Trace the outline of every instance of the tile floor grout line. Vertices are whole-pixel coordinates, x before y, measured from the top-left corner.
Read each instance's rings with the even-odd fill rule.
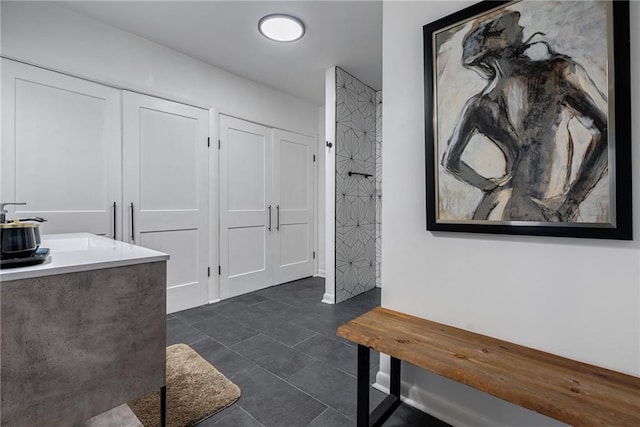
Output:
[[[196,323],[212,319],[212,318],[220,316],[218,314],[214,314],[210,317],[204,318],[203,319],[199,319],[196,321],[190,323],[177,317],[175,318],[177,318],[185,323],[190,326],[194,325]]]
[[[190,344],[183,343],[190,347],[204,341],[209,340],[212,338],[205,334],[205,338],[203,338],[197,341]],[[178,344],[180,343],[175,343]]]
[[[337,409],[315,397],[315,396],[311,395],[294,384],[286,380],[288,379],[283,378],[276,374],[261,366],[256,364],[257,366],[265,371],[269,374],[284,382],[285,383],[313,400],[327,407],[325,410],[329,408],[336,410]],[[292,376],[296,374],[292,374]],[[307,425],[311,423],[309,422]]]
[[[319,335],[324,335],[317,332],[316,331],[315,335],[309,337],[300,342],[291,348],[295,349],[295,347],[296,347]],[[299,349],[298,351],[300,351]]]
[[[301,341],[293,345],[294,346],[282,342],[262,331],[258,330],[227,315],[222,313],[218,313],[217,315],[223,317],[228,320],[232,321],[246,328],[258,333],[266,336],[281,344],[291,348],[296,345],[300,344],[308,339],[321,334],[321,333],[312,330],[300,325],[294,324],[291,320],[281,321],[283,323],[289,323],[293,326],[306,330],[313,334],[312,336],[308,337]],[[255,337],[256,336],[250,337],[233,345],[239,344],[239,343]],[[280,321],[281,320],[271,317],[276,321]],[[265,314],[265,316],[272,317],[270,315]],[[203,320],[209,320],[208,318]],[[203,331],[200,332],[204,333]]]
[[[290,346],[286,344],[283,345],[287,345],[290,348],[296,350],[295,347],[295,346],[299,345],[308,340],[321,334],[318,334],[320,333],[314,331],[308,330],[308,331],[313,333],[314,334],[310,336],[297,343]]]
[[[238,354],[241,354],[236,351],[235,351],[233,347],[237,346],[250,340],[260,336],[261,335],[267,338],[271,339],[277,343],[279,343],[279,342],[270,337],[266,335],[261,332],[258,332],[257,335],[247,338],[232,345],[228,347],[231,350]]]
[[[334,407],[328,403],[327,403],[299,388],[299,387],[285,379],[282,380],[294,388],[307,395],[313,399],[330,408],[342,415],[351,420],[354,420],[349,416],[335,407]],[[319,362],[323,364],[329,366],[331,366],[321,361]],[[372,388],[371,384],[369,384],[369,388],[371,389]],[[276,377],[280,378],[280,377],[276,375]],[[292,376],[296,374],[291,375]]]
[[[313,359],[326,367],[332,368],[357,380],[357,376],[355,376],[341,369],[321,360],[315,358],[309,355]],[[304,367],[292,374],[286,378],[282,378],[275,374],[279,378],[280,378],[288,384],[297,389],[299,389],[295,384],[291,383],[288,379],[297,374],[301,371],[311,366],[311,364]],[[348,418],[354,420],[350,417],[329,404],[322,401],[316,398],[318,400],[332,409],[343,415]],[[372,389],[372,384],[369,382],[369,388]],[[308,393],[300,389],[303,393],[308,394]],[[268,371],[265,367],[264,369]]]
[[[339,367],[330,364],[312,355],[301,350],[297,350],[301,353],[310,357],[315,360],[333,368],[352,377],[357,378],[357,375],[352,374]],[[320,335],[327,338],[329,338],[321,334],[317,334],[316,336]],[[372,369],[376,369],[371,367],[370,372]],[[314,337],[310,337],[309,339],[310,339]]]
[[[324,414],[331,409],[333,409],[332,407],[328,406],[327,408],[316,417],[307,424],[310,425],[314,422],[314,421],[318,419]]]
[[[291,383],[285,379],[283,379],[280,377],[268,371],[269,372],[286,383],[288,385],[302,393],[312,399],[326,407],[327,409],[330,408],[336,410],[336,408],[334,408],[330,405],[324,402],[312,395],[301,389],[297,386],[295,384]]]
[[[358,377],[338,367],[332,365],[307,353],[300,351],[300,353],[301,353],[313,359],[315,360],[313,361],[319,362],[330,367],[339,371],[354,378]],[[290,375],[291,376],[292,376],[296,374],[300,371],[306,368],[307,367],[303,367],[295,373]]]
[[[259,426],[265,427],[263,423],[262,423],[258,420],[251,414],[243,408],[240,405],[240,410],[246,414],[258,424],[259,424]]]
[[[192,325],[188,325],[193,327],[194,328],[213,340],[230,349],[234,345],[238,344],[254,337],[263,333],[259,331],[246,325],[223,314],[217,315],[220,316],[239,325],[256,333],[256,335],[251,336],[229,346],[219,341],[212,337],[204,331]],[[210,320],[209,318],[204,320]],[[195,322],[198,323],[200,322]]]

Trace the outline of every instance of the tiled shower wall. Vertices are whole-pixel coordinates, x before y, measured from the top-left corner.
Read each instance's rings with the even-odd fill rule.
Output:
[[[380,177],[377,171],[379,141],[377,121],[379,97],[375,91],[342,69],[336,67],[336,276],[336,304],[375,287],[379,270],[379,263],[376,258],[379,251],[376,241],[377,232],[380,228],[377,212],[379,194],[376,190],[376,183]],[[349,176],[349,171],[371,175],[368,177],[356,175]]]

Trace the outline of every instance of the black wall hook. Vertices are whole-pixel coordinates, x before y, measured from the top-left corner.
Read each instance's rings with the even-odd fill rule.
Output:
[[[348,176],[357,175],[363,176],[367,178],[373,176],[372,174],[368,174],[355,172],[349,171],[348,174]]]

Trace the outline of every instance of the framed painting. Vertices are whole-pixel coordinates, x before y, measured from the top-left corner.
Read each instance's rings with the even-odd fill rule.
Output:
[[[423,27],[424,47],[425,132],[428,230],[595,238],[632,240],[629,24],[629,1],[483,1]]]

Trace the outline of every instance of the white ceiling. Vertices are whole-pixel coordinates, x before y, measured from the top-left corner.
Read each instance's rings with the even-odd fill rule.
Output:
[[[318,105],[324,105],[324,70],[337,64],[376,90],[382,87],[382,1],[327,1],[317,0],[295,1],[235,1],[66,1],[61,3],[80,13],[145,38],[246,78],[283,91]],[[296,16],[306,24],[306,34],[301,40],[291,43],[278,43],[267,40],[257,32],[259,18],[271,13],[286,13]]]

